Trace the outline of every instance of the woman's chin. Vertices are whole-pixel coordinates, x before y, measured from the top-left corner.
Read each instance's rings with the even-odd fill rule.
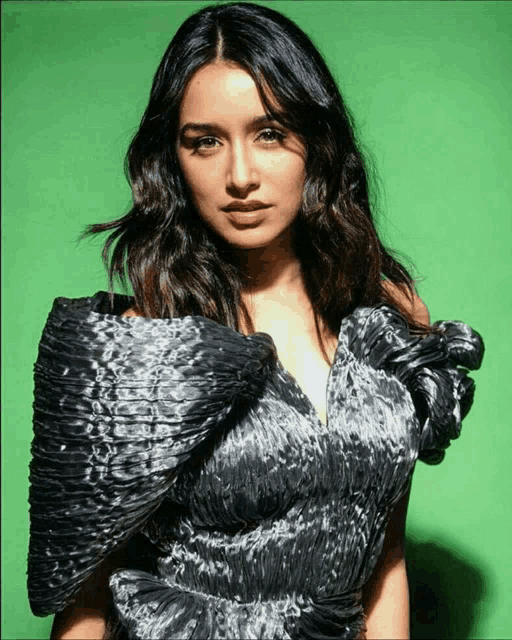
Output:
[[[271,243],[277,239],[267,233],[263,233],[259,230],[254,228],[253,229],[247,228],[236,233],[224,234],[222,236],[225,242],[234,248],[247,250],[254,249],[261,249],[271,244]]]
[[[263,249],[270,246],[276,238],[267,238],[265,239],[253,240],[247,239],[244,241],[234,241],[228,243],[234,248],[244,250],[252,250]]]

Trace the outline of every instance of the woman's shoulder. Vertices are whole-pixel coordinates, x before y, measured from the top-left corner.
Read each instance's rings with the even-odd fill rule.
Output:
[[[272,366],[276,356],[275,346],[270,336],[262,333],[248,336],[204,316],[188,315],[171,318],[153,318],[140,313],[133,297],[99,292],[91,297],[77,298],[56,298],[45,325],[39,345],[38,368],[67,371],[73,370],[78,377],[82,375],[80,367],[87,362],[95,362],[88,370],[93,377],[101,370],[101,376],[111,381],[122,376],[125,382],[146,375],[144,371],[154,370],[156,376],[160,368],[198,370],[215,366],[219,373],[228,378],[238,375],[237,369],[245,369],[249,372]]]
[[[144,317],[142,313],[134,306],[133,306],[124,311],[121,315],[121,317]]]
[[[411,297],[406,288],[396,284],[389,280],[385,280],[382,284],[384,289],[396,303],[398,307],[407,312],[410,317],[419,325],[430,326],[430,317],[427,305],[425,303],[415,291]]]
[[[484,352],[483,340],[478,332],[460,321],[442,321],[431,323],[426,305],[417,294],[409,297],[404,289],[390,283],[385,283],[386,292],[392,300],[365,307],[359,307],[343,321],[341,339],[346,350],[357,363],[358,371],[363,364],[366,372],[379,371],[386,375],[381,379],[396,378],[409,392],[421,426],[421,439],[419,459],[431,464],[437,464],[443,459],[445,449],[449,446],[450,440],[458,437],[462,419],[467,415],[472,403],[475,385],[468,372],[480,368]],[[426,327],[427,331],[420,331],[410,325],[410,320]],[[410,314],[413,318],[406,318],[404,312]]]
[[[50,316],[57,315],[63,317],[78,319],[82,320],[86,317],[93,319],[100,316],[121,317],[127,309],[134,307],[134,300],[132,296],[100,290],[90,296],[71,297],[60,296],[55,298],[50,312]]]

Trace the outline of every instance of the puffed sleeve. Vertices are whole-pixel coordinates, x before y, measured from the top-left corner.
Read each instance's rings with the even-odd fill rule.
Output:
[[[462,419],[466,416],[472,405],[475,385],[473,379],[468,376],[468,371],[480,368],[484,352],[482,337],[469,326],[461,322],[437,322],[432,325],[432,332],[425,336],[411,335],[406,320],[394,307],[383,303],[374,307],[361,308],[354,314],[348,334],[352,352],[376,369],[383,370],[397,377],[409,391],[415,407],[421,430],[420,445],[418,458],[428,464],[437,464],[442,461],[450,441],[459,437]]]
[[[276,359],[274,344],[267,334],[258,333],[247,336],[200,316],[190,316],[169,320],[130,318],[73,309],[70,299],[57,298],[44,329],[35,366],[35,382],[32,454],[30,469],[30,536],[28,566],[28,592],[33,614],[42,616],[57,612],[72,602],[81,585],[108,555],[140,530],[170,488],[179,469],[199,445],[215,435],[236,403],[257,396]]]

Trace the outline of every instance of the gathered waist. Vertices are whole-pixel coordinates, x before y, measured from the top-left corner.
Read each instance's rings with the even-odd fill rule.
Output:
[[[292,593],[264,600],[258,595],[252,600],[242,601],[229,595],[195,590],[167,578],[163,579],[141,571],[123,570],[113,573],[110,583],[117,612],[130,638],[156,640],[160,638],[179,637],[184,639],[215,638],[234,638],[286,640],[355,640],[364,637],[364,620],[361,589],[328,596]]]

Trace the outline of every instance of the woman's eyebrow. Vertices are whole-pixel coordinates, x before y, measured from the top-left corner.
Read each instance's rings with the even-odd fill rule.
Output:
[[[184,135],[187,131],[195,131],[211,133],[219,131],[224,131],[222,127],[218,125],[210,123],[198,123],[190,122],[183,125],[180,131],[180,135]],[[250,131],[264,124],[275,124],[278,122],[271,116],[266,114],[252,119],[246,124],[246,130]]]

